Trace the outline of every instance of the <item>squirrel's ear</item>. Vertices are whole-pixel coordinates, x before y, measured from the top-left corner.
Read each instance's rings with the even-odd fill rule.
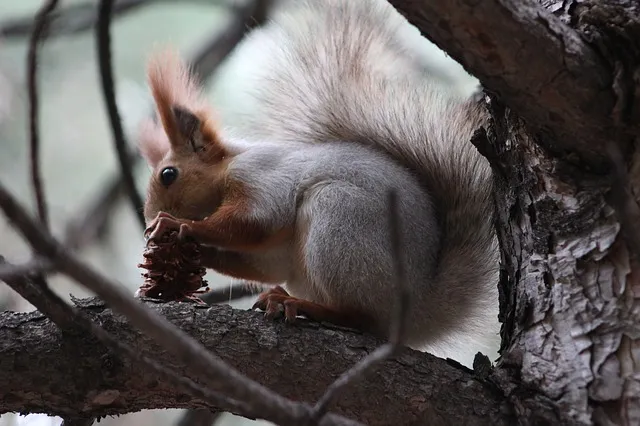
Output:
[[[166,133],[172,149],[179,151],[189,150],[195,152],[207,151],[207,159],[215,159],[221,151],[221,145],[216,131],[212,123],[213,111],[203,98],[200,88],[186,66],[175,50],[167,49],[153,54],[148,62],[147,71],[148,81],[155,101],[158,114]]]
[[[181,106],[175,105],[172,107],[173,121],[179,137],[182,141],[183,147],[187,146],[189,150],[195,153],[202,153],[203,158],[209,161],[217,161],[224,157],[224,149],[218,137],[217,131],[211,123],[208,117],[201,118],[193,112]]]
[[[202,126],[202,122],[195,114],[180,106],[174,106],[172,108],[173,118],[176,125],[176,128],[182,139],[186,141],[194,152],[198,152],[204,149],[205,141],[201,130]]]
[[[155,168],[165,155],[169,152],[171,148],[169,140],[166,134],[160,125],[156,123],[151,119],[147,118],[140,123],[138,130],[138,145],[141,155],[147,162],[150,167]]]

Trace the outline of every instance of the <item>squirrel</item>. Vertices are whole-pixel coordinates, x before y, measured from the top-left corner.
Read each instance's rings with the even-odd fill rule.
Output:
[[[384,0],[326,0],[322,2],[304,0],[276,13],[269,24],[247,36],[246,44],[259,44],[263,50],[242,97],[252,100],[251,110],[236,128],[223,128],[188,68],[172,49],[155,53],[148,62],[147,75],[159,120],[144,122],[139,135],[140,151],[152,170],[145,205],[148,238],[155,238],[170,229],[180,229],[180,235],[193,237],[203,245],[203,265],[225,275],[273,286],[259,296],[256,306],[274,318],[283,307],[285,317],[291,321],[298,315],[387,335],[396,292],[388,223],[387,192],[395,190],[410,304],[404,344],[470,365],[476,352],[494,353],[499,343],[497,309],[498,251],[493,222],[492,182],[491,167],[470,142],[473,132],[487,123],[487,114],[476,98],[451,94],[431,81],[424,67],[402,39],[408,22]]]

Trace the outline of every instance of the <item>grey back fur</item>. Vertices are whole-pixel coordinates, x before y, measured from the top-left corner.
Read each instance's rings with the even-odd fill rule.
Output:
[[[492,178],[489,165],[470,142],[473,131],[485,123],[486,115],[471,99],[465,99],[430,82],[428,73],[405,41],[408,24],[385,0],[305,0],[277,13],[270,24],[249,37],[241,48],[256,55],[256,67],[237,96],[251,100],[251,108],[244,114],[238,113],[238,127],[245,137],[293,143],[324,143],[334,141],[364,144],[391,156],[417,173],[434,202],[440,234],[436,271],[430,286],[440,293],[442,316],[457,319],[456,330],[422,347],[440,356],[449,356],[469,365],[476,350],[493,355],[498,342],[497,301],[498,253],[493,227]]]

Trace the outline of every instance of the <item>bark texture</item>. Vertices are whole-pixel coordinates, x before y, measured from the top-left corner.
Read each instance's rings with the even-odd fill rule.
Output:
[[[591,164],[599,166],[612,133],[640,136],[640,109],[633,97],[627,97],[625,93],[635,92],[640,78],[638,67],[640,8],[636,0],[480,0],[427,1],[423,0],[390,0],[422,33],[459,62],[487,88],[528,122],[534,130],[548,136],[537,141],[566,154],[588,158]]]
[[[639,267],[630,254],[622,234],[618,216],[610,204],[611,179],[606,175],[591,174],[573,163],[551,155],[536,144],[520,119],[494,102],[492,108],[495,121],[490,133],[491,146],[478,145],[491,158],[495,168],[496,184],[497,225],[502,253],[501,299],[503,352],[500,368],[509,370],[522,380],[521,387],[535,389],[551,399],[565,422],[573,424],[607,424],[630,425],[640,423],[640,304]]]
[[[66,336],[52,323],[38,312],[26,314],[0,313],[0,413],[15,411],[35,413],[40,412],[65,417],[83,415],[103,416],[156,408],[204,408],[203,403],[177,391],[147,371],[111,353],[90,336]],[[369,336],[307,322],[291,325],[265,320],[262,313],[234,310],[227,306],[202,307],[179,303],[157,304],[146,302],[147,306],[158,312],[196,338],[231,365],[250,377],[295,400],[315,402],[333,380],[381,343]],[[332,411],[371,425],[512,425],[513,420],[509,403],[497,386],[476,376],[468,369],[423,353],[406,349],[391,361],[386,362],[371,375],[349,387],[331,407]],[[157,348],[148,337],[135,330],[122,316],[116,315],[97,299],[85,299],[81,304],[82,311],[107,330],[144,355],[152,356],[162,363],[182,372],[184,368]]]
[[[635,0],[539,0],[503,0],[434,2],[391,0],[421,31],[481,80],[492,95],[490,105],[493,121],[487,138],[480,136],[474,142],[493,164],[496,181],[497,229],[501,246],[502,268],[500,287],[503,348],[498,373],[522,381],[519,387],[504,391],[514,398],[530,391],[531,399],[513,403],[520,423],[531,423],[528,415],[536,410],[527,404],[550,402],[563,424],[640,425],[640,297],[639,266],[629,247],[637,246],[638,201],[640,193],[640,153],[637,148],[640,122],[640,4]],[[556,424],[552,418],[539,417],[542,424]],[[635,199],[625,199],[625,192],[635,195]],[[631,176],[628,183],[618,176]]]

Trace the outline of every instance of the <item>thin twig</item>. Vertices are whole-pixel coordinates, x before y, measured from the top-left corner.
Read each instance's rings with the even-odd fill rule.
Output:
[[[66,309],[61,306],[57,301],[58,296],[54,293],[46,286],[35,285],[30,279],[29,273],[11,275],[4,272],[13,269],[19,270],[21,268],[7,262],[0,255],[0,269],[3,273],[0,277],[8,286],[12,288],[22,297],[37,308],[41,312],[54,322],[61,330],[68,331],[72,331],[77,328],[73,315]],[[31,263],[24,265],[28,267]],[[35,269],[38,273],[41,271]]]
[[[37,60],[38,46],[42,39],[49,14],[54,10],[58,3],[58,0],[49,0],[38,12],[35,18],[33,32],[30,41],[27,59],[28,81],[29,117],[30,149],[30,160],[32,184],[35,195],[37,209],[39,218],[45,228],[48,229],[48,218],[46,202],[43,185],[41,180],[40,161],[39,155],[40,143],[38,123],[39,119],[39,109],[37,79]]]
[[[251,0],[245,6],[233,8],[235,12],[227,25],[224,29],[213,34],[210,40],[204,44],[202,48],[194,55],[194,59],[192,65],[192,72],[199,77],[202,81],[206,81],[215,71],[219,66],[238,45],[250,31],[265,23],[273,0]]]
[[[49,260],[41,256],[37,256],[29,261],[19,265],[0,262],[0,281],[6,281],[22,278],[34,274],[48,273],[55,272],[55,265]],[[226,303],[248,297],[254,296],[257,292],[248,284],[235,284],[211,290],[199,296],[201,300],[210,305],[221,303]]]
[[[32,274],[39,274],[47,272],[53,269],[52,263],[48,260],[38,256],[29,261],[19,265],[10,264],[1,261],[2,257],[0,255],[0,281],[8,282],[10,280],[19,279]]]
[[[250,285],[244,284],[235,284],[211,290],[198,297],[209,305],[221,303],[227,303],[236,300],[252,296],[254,296],[257,292],[252,289]],[[2,276],[0,273],[0,279]]]
[[[389,211],[388,215],[389,220],[391,251],[394,267],[395,286],[398,296],[392,321],[390,331],[389,343],[383,345],[361,360],[335,380],[327,389],[323,395],[317,402],[313,408],[312,421],[316,423],[320,421],[327,411],[330,404],[345,387],[363,377],[375,367],[392,356],[401,347],[407,323],[410,297],[408,286],[406,282],[402,249],[400,218],[397,205],[397,193],[392,190],[389,194]]]
[[[388,195],[388,201],[389,211],[388,213],[391,245],[391,251],[394,267],[395,286],[398,295],[390,331],[390,343],[394,345],[396,350],[401,345],[404,339],[407,326],[410,301],[410,291],[405,272],[403,250],[401,218],[398,209],[397,193],[392,189]]]
[[[48,288],[33,284],[26,276],[21,278],[6,280],[7,284],[35,307],[39,311],[50,319],[64,331],[70,333],[86,332],[92,335],[117,353],[122,354],[150,368],[157,373],[173,382],[186,392],[211,404],[212,409],[219,407],[255,418],[255,414],[248,405],[228,398],[216,392],[211,391],[197,384],[188,378],[184,378],[151,359],[144,357],[127,345],[116,339],[75,308],[69,305],[56,294]],[[80,421],[77,419],[70,419],[66,421]],[[0,256],[0,263],[4,262]]]
[[[260,417],[278,424],[290,425],[301,424],[310,418],[311,409],[307,404],[294,402],[287,399],[245,376],[218,357],[211,353],[193,338],[165,319],[145,307],[135,300],[123,286],[107,278],[85,264],[52,237],[49,233],[38,226],[27,212],[0,183],[0,206],[8,219],[22,234],[34,249],[51,260],[58,269],[95,294],[124,316],[135,326],[155,340],[158,345],[181,360],[186,365],[199,371],[204,381],[213,389],[218,389],[236,400],[246,402],[254,412],[260,413]],[[358,423],[336,415],[327,414],[322,419],[322,425],[338,424],[354,425]]]
[[[124,194],[126,194],[126,188],[121,174],[118,171],[116,175],[110,177],[104,189],[98,193],[96,198],[89,203],[77,216],[69,220],[65,232],[65,245],[71,249],[76,250],[86,246],[91,242],[101,239],[106,233],[108,221],[111,211],[117,204],[118,199]],[[130,155],[131,163],[134,167],[136,162],[136,155]]]
[[[111,49],[110,28],[113,0],[101,0],[99,4],[99,10],[96,35],[99,70],[104,98],[114,139],[114,144],[117,154],[124,183],[131,203],[141,227],[145,229],[145,221],[143,213],[143,201],[136,187],[132,166],[129,156],[128,149],[115,97],[112,65],[111,60]]]

